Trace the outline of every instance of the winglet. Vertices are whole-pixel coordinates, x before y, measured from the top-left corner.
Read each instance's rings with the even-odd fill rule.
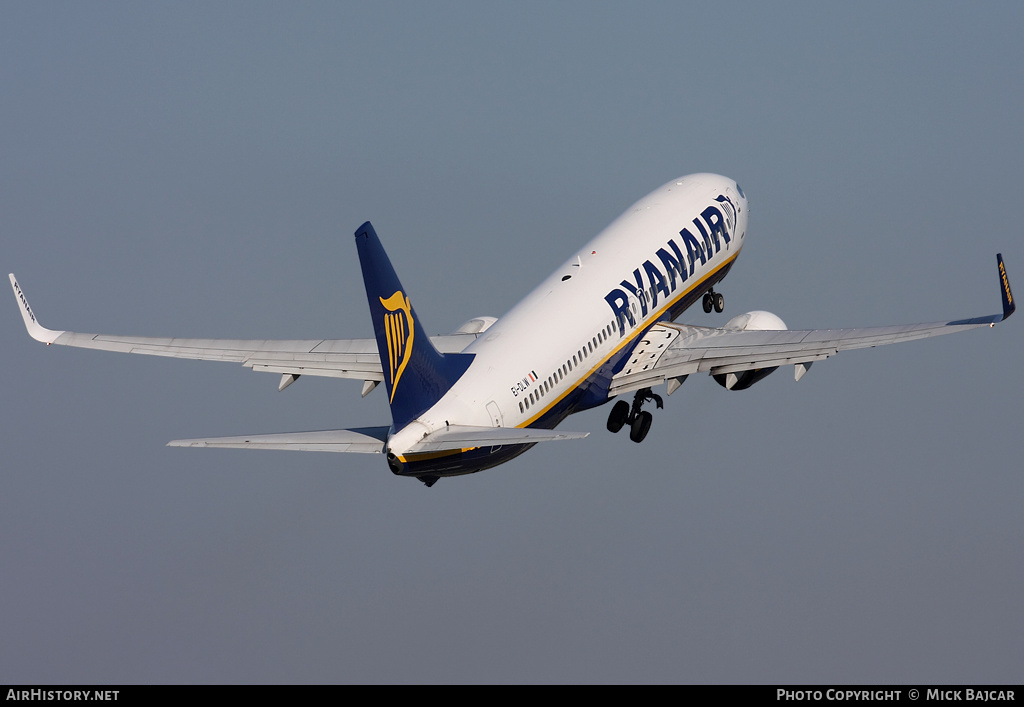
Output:
[[[1003,320],[1005,320],[1015,312],[1015,305],[1002,255],[997,253],[997,259],[1000,281],[1000,286],[1003,309]]]
[[[48,345],[52,343],[65,332],[50,330],[42,326],[36,318],[28,302],[13,273],[12,272],[9,276],[27,330],[32,338]]]

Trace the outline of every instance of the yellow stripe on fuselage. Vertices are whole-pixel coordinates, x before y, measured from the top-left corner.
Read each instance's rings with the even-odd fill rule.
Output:
[[[458,453],[462,453],[473,450],[479,447],[472,447],[470,448],[464,448],[417,454],[417,453],[410,454],[406,456],[396,456],[401,463],[426,461]]]

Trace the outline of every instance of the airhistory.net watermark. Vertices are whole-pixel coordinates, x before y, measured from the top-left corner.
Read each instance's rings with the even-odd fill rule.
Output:
[[[114,701],[118,699],[119,690],[63,690],[41,689],[8,689],[5,700],[24,701]]]

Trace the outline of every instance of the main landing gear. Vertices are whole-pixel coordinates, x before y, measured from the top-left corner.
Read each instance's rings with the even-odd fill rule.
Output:
[[[724,297],[721,293],[717,293],[710,289],[703,297],[703,309],[705,313],[710,313],[713,309],[718,313],[722,313],[724,310]]]
[[[607,423],[607,429],[613,433],[618,433],[627,422],[630,426],[630,439],[637,443],[642,442],[649,431],[652,421],[652,416],[650,412],[640,410],[642,406],[648,400],[654,401],[658,409],[663,409],[662,399],[659,395],[652,393],[650,388],[644,388],[637,391],[631,407],[624,399],[616,402],[611,411]]]

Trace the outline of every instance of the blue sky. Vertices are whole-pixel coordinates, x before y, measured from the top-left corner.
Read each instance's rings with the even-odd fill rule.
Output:
[[[364,337],[371,330],[351,232],[371,219],[428,330],[445,333],[475,315],[501,315],[575,249],[648,191],[681,174],[710,170],[738,179],[752,203],[748,243],[722,288],[726,314],[685,313],[682,320],[712,326],[746,310],[769,309],[795,328],[906,323],[998,312],[994,253],[1002,252],[1019,291],[1024,253],[1014,210],[1023,181],[1022,8],[1016,3],[635,3],[174,3],[9,3],[0,26],[0,256],[47,327],[108,333],[256,338]],[[233,366],[43,347],[27,338],[12,299],[0,329],[6,382],[0,439],[4,462],[0,514],[0,682],[772,682],[1019,683],[1024,634],[1020,322],[944,339],[848,353],[818,364],[797,385],[789,368],[740,393],[694,376],[666,402],[642,446],[604,432],[605,408],[572,417],[562,426],[594,433],[581,442],[544,445],[495,470],[426,487],[392,475],[380,457],[166,449],[168,439],[387,423],[384,396],[359,397],[359,382],[304,380],[278,394],[276,379]]]

